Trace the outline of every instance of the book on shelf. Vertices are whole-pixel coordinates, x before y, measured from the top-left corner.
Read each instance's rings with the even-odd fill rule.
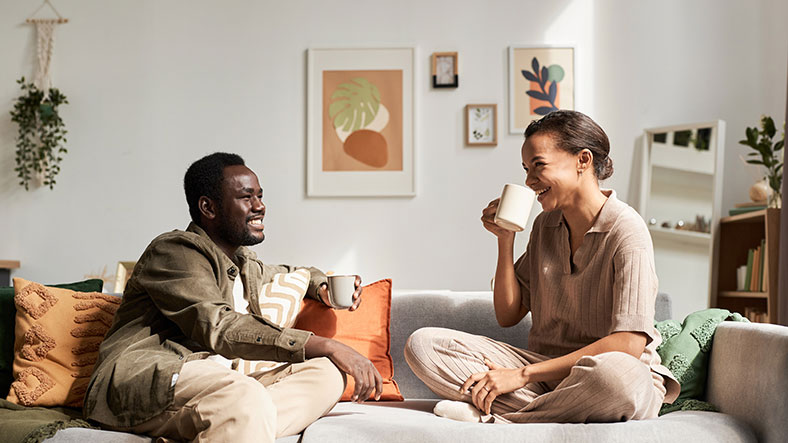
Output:
[[[749,291],[751,283],[751,279],[753,262],[753,250],[749,248],[748,252],[747,263],[747,269],[745,281],[744,286],[744,291]]]
[[[757,206],[750,206],[746,207],[734,208],[729,210],[729,215],[731,216],[743,214],[757,211],[766,209],[766,205],[759,205]]]
[[[751,272],[750,284],[749,289],[752,292],[758,292],[758,284],[760,253],[760,245],[753,250],[753,262]]]
[[[766,247],[765,238],[763,238],[759,247],[760,251],[759,265],[758,286],[758,291],[761,292],[765,291],[764,283],[765,279],[766,271],[766,260],[767,258],[765,252]]]
[[[753,201],[742,203],[738,203],[733,206],[736,208],[744,208],[766,206],[767,203],[766,200],[759,200],[761,201],[757,201],[753,202]]]

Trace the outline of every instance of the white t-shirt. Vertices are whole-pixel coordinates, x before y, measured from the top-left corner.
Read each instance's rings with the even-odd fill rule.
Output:
[[[241,277],[239,276],[235,278],[233,289],[233,298],[235,311],[244,314],[248,313],[248,304],[243,296],[244,288]],[[207,358],[223,365],[232,370],[232,364],[233,360],[230,360],[218,354],[213,354]]]

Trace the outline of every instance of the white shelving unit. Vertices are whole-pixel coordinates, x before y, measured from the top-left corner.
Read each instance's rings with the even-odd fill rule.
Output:
[[[646,129],[644,135],[646,161],[641,176],[639,211],[646,221],[656,220],[656,224],[650,224],[649,228],[654,246],[656,268],[661,291],[671,294],[673,301],[673,317],[681,321],[686,315],[711,306],[711,296],[714,292],[712,277],[715,268],[714,255],[717,228],[721,214],[722,170],[723,164],[725,123],[719,120],[703,123],[678,125]],[[696,223],[696,216],[703,216],[710,224],[711,232],[701,232],[685,229],[675,229],[680,219],[686,226]],[[663,227],[666,222],[669,227]]]

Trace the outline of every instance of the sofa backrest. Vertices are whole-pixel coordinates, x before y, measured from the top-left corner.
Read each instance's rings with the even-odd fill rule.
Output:
[[[441,327],[463,331],[473,334],[482,335],[522,348],[527,348],[528,335],[531,325],[530,313],[517,325],[507,328],[500,327],[495,318],[491,291],[469,292],[461,292],[445,290],[427,291],[395,290],[392,295],[391,320],[390,328],[391,338],[391,353],[394,369],[394,378],[405,398],[438,398],[411,371],[404,359],[404,346],[409,336],[416,330],[423,327]],[[670,318],[671,302],[667,294],[659,294],[656,303],[656,320],[660,321]]]

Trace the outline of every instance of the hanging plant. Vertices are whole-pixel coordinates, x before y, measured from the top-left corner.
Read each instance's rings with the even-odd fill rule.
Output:
[[[16,142],[16,166],[15,170],[19,179],[19,184],[28,190],[32,179],[40,175],[43,179],[43,185],[53,189],[56,182],[55,177],[59,172],[63,154],[67,153],[65,136],[67,132],[58,111],[59,105],[68,103],[67,98],[57,88],[51,88],[46,99],[43,91],[39,90],[33,83],[26,83],[24,76],[16,82],[20,84],[23,94],[18,97],[11,112],[12,121],[18,124],[18,132]]]

